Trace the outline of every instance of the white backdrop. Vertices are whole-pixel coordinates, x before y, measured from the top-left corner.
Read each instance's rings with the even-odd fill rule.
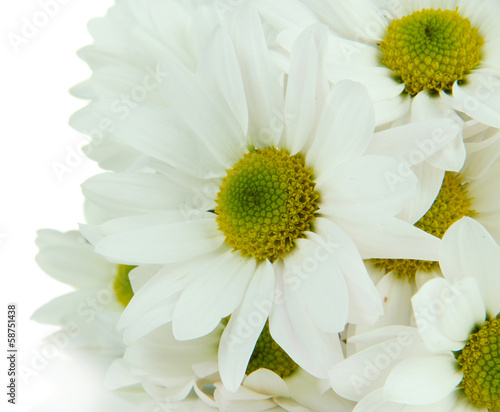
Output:
[[[68,117],[85,103],[70,96],[67,89],[90,76],[90,70],[75,54],[76,50],[92,42],[85,26],[90,18],[104,15],[113,0],[24,0],[4,2],[0,16],[2,35],[0,68],[1,74],[1,115],[0,180],[1,184],[0,217],[0,255],[3,279],[8,283],[1,287],[2,338],[1,347],[6,349],[7,303],[14,302],[18,305],[17,340],[19,351],[18,369],[23,366],[34,371],[34,375],[25,377],[18,390],[18,405],[9,409],[3,409],[6,403],[7,366],[6,355],[2,356],[2,410],[27,411],[48,396],[54,389],[44,376],[42,368],[34,369],[32,363],[36,360],[39,341],[53,330],[28,320],[34,310],[49,300],[69,290],[67,286],[59,283],[45,275],[34,262],[36,229],[50,227],[63,231],[77,228],[77,223],[82,221],[82,199],[80,184],[88,177],[99,171],[95,165],[77,152],[84,138],[68,126]],[[70,171],[60,176],[55,173],[54,167],[66,165]]]

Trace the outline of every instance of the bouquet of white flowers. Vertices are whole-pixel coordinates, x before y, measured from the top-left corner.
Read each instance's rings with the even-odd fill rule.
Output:
[[[113,358],[102,384],[110,391],[139,393],[160,411],[348,411],[363,412],[500,411],[500,149],[500,2],[492,0],[117,0],[106,16],[89,22],[94,43],[78,52],[94,74],[71,91],[89,103],[70,118],[72,127],[92,138],[84,152],[106,171],[83,183],[88,221],[76,232],[39,231],[37,262],[49,275],[74,287],[75,291],[41,307],[33,317],[42,323],[76,322],[80,334],[70,342],[80,349],[101,348]],[[85,310],[93,298],[100,310]]]

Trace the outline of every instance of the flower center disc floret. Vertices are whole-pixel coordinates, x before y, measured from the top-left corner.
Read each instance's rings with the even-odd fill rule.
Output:
[[[459,387],[463,389],[467,398],[478,408],[487,408],[491,411],[500,411],[500,318],[498,317],[490,321],[486,321],[479,331],[470,335],[469,341],[458,356],[457,360],[462,368],[463,374],[463,379]]]
[[[299,367],[278,344],[273,340],[269,330],[269,326],[267,322],[264,328],[256,343],[255,347],[246,370],[247,375],[261,368],[265,368],[271,370],[282,378],[285,378],[293,374]]]
[[[130,281],[129,276],[130,271],[137,266],[119,264],[117,270],[117,274],[116,274],[113,286],[117,299],[122,305],[126,307],[132,298],[134,294]]]
[[[382,63],[392,70],[405,85],[405,90],[411,95],[415,95],[425,89],[436,91],[444,90],[451,91],[454,82],[460,80],[480,63],[480,57],[481,47],[484,43],[483,38],[479,36],[478,29],[472,27],[469,20],[460,16],[457,7],[456,11],[446,10],[424,9],[392,21],[387,30],[385,38],[379,45],[383,54]]]
[[[477,213],[472,209],[472,198],[470,198],[467,187],[468,184],[460,174],[446,171],[440,191],[431,207],[426,213],[414,226],[441,239],[450,226],[464,216],[473,216]],[[438,262],[406,259],[369,259],[375,266],[387,273],[392,272],[399,278],[403,278],[411,281],[418,270],[430,271],[439,268]]]
[[[312,170],[307,168],[303,156],[299,154],[291,156],[283,149],[279,150],[273,147],[258,149],[246,154],[227,172],[227,176],[223,179],[216,201],[217,205],[215,211],[219,228],[224,233],[226,243],[234,249],[240,251],[243,256],[252,256],[258,261],[267,259],[272,262],[281,257],[292,248],[295,239],[303,237],[305,232],[311,229],[311,223],[318,208],[318,195],[315,191]]]

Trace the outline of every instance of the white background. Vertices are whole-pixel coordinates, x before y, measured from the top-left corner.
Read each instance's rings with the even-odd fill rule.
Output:
[[[52,11],[53,16],[43,19],[41,4],[56,0],[19,0],[4,2],[0,16],[2,34],[0,68],[2,75],[0,97],[1,104],[0,191],[0,253],[2,276],[0,317],[3,321],[0,346],[6,354],[7,303],[15,302],[18,306],[17,335],[20,358],[18,364],[28,367],[36,355],[40,339],[53,331],[49,327],[36,324],[28,319],[34,310],[54,297],[68,291],[68,287],[46,276],[36,265],[34,257],[37,252],[34,242],[37,228],[52,228],[64,231],[77,228],[77,223],[83,221],[80,185],[87,177],[99,172],[94,163],[80,155],[75,156],[85,137],[68,127],[68,117],[86,103],[69,95],[68,89],[91,74],[85,63],[77,58],[75,51],[93,41],[85,28],[89,19],[103,15],[113,2],[109,0],[61,0],[58,9]],[[8,381],[6,355],[2,355],[1,390],[0,409],[26,411],[49,396],[54,388],[45,379],[42,372],[18,389],[18,403],[15,407],[7,404],[5,385]],[[13,47],[11,34],[22,36],[22,28],[37,18],[38,30],[25,44]],[[53,168],[56,164],[69,166],[70,171],[58,177]]]

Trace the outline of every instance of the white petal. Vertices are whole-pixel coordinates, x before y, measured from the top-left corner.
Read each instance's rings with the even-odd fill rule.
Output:
[[[146,84],[147,74],[144,70],[130,66],[119,65],[121,66],[105,66],[95,70],[91,78],[92,88],[101,99],[109,99],[111,105],[112,101],[120,102],[119,95],[123,96],[124,90],[133,93],[137,90],[144,90],[141,101],[146,101],[149,103],[162,104],[158,89],[158,83],[151,86],[148,81],[148,89],[140,86]]]
[[[348,322],[354,324],[361,324],[372,323],[380,317],[383,311],[380,298],[374,285],[367,272],[366,268],[354,243],[341,228],[329,219],[317,218],[315,225],[315,231],[323,237],[322,242],[318,244],[323,246],[324,250],[334,258],[342,273],[348,290]]]
[[[266,394],[275,397],[289,397],[290,395],[287,385],[278,375],[271,371],[266,369],[259,369],[250,374],[244,381],[244,386],[258,393]]]
[[[426,91],[420,93],[412,99],[412,120],[417,121],[423,121],[433,119],[454,119],[457,123],[458,127],[463,128],[464,122],[448,104],[443,96],[432,96]],[[462,133],[458,133],[455,139],[428,159],[428,162],[437,168],[458,172],[462,167],[465,160],[466,153]]]
[[[296,239],[293,251],[288,254],[284,260],[286,270],[285,277],[286,282],[294,283],[294,287],[290,288],[287,293],[293,294],[301,306],[306,309],[308,315],[311,319],[315,326],[329,333],[340,332],[344,329],[347,322],[348,306],[348,293],[346,283],[334,256],[326,250],[327,246],[323,238],[314,233],[309,233],[306,239]]]
[[[384,155],[398,158],[410,167],[416,165],[433,156],[439,156],[443,153],[449,153],[440,151],[451,144],[456,145],[455,140],[461,136],[462,129],[454,120],[448,119],[441,119],[437,120],[429,120],[416,122],[397,127],[392,128],[376,133],[366,153]],[[457,150],[453,158],[449,159],[450,165],[454,167],[461,162],[463,165],[464,155],[463,151]],[[434,158],[434,163],[438,162]]]
[[[379,258],[408,259],[415,259],[437,261],[438,259],[440,239],[425,232],[408,223],[395,218],[384,219],[380,217],[372,216],[372,220],[368,220],[366,217],[358,216],[354,218],[337,217],[335,220],[354,241],[360,251],[362,259]]]
[[[401,404],[397,404],[386,400],[383,393],[383,388],[379,388],[371,392],[361,399],[353,410],[353,412],[402,412],[406,405]]]
[[[53,325],[63,325],[75,319],[87,322],[90,318],[90,323],[95,317],[95,310],[90,308],[89,303],[96,299],[97,292],[94,290],[78,290],[57,297],[40,307],[32,314],[31,319],[41,323]],[[80,314],[78,310],[80,306]]]
[[[202,186],[203,181],[194,179],[178,173],[174,176],[162,176],[158,174],[142,173],[126,173],[114,174],[108,173],[95,176],[86,181],[82,186],[82,190],[85,196],[100,207],[117,216],[124,216],[132,214],[145,214],[177,209],[187,198],[192,197],[197,188]]]
[[[445,399],[450,393],[454,391],[462,379],[462,372],[457,367],[457,363],[454,357],[451,355],[442,355],[414,357],[401,361],[393,370],[387,379],[384,391],[384,395],[388,400],[412,405],[428,405]]]
[[[111,365],[108,369],[106,373],[104,384],[107,390],[115,390],[121,388],[138,384],[140,384],[140,379],[129,372],[128,366],[126,362],[121,359],[116,359]]]
[[[66,244],[60,244],[49,247],[44,247],[36,257],[37,263],[47,274],[55,279],[80,289],[105,289],[113,279],[117,271],[117,266],[107,261],[101,256],[95,253],[92,246],[85,242],[80,242],[76,243],[66,242]]]
[[[333,390],[341,396],[354,401],[358,401],[373,390],[382,387],[387,377],[395,366],[403,360],[409,357],[423,354],[428,351],[419,342],[419,337],[403,333],[396,338],[387,340],[372,346],[349,357],[343,361],[333,366],[329,373],[329,377]]]
[[[241,156],[245,149],[245,138],[240,125],[222,96],[215,93],[203,79],[177,63],[164,59],[159,66],[159,71],[164,74],[165,78],[161,84],[161,91],[167,103],[183,121],[195,133],[199,140],[205,143],[208,150],[226,169],[231,167]]]
[[[424,90],[412,98],[411,103],[411,119],[413,122],[424,121],[432,119],[434,120],[445,119],[454,119],[461,124],[463,124],[463,122],[453,109],[445,102],[447,100],[433,94],[428,90]]]
[[[275,269],[277,273],[276,291],[273,308],[270,314],[270,332],[273,338],[288,354],[295,362],[309,373],[319,378],[326,378],[328,368],[337,362],[343,357],[340,345],[338,334],[328,334],[315,327],[307,313],[305,308],[301,306],[291,291],[291,285],[287,284],[283,274],[284,269],[275,263]]]
[[[323,13],[327,11],[324,7],[326,3],[331,11],[327,16],[331,19],[329,22],[336,31],[345,36],[368,41],[383,40],[387,25],[387,22],[381,10],[374,2],[366,0],[360,0],[354,4],[344,1],[327,0],[326,2],[317,0],[306,0],[305,3],[307,4],[321,16],[325,16]]]
[[[375,105],[375,109],[376,125],[378,126],[387,124],[402,118],[407,115],[410,109],[411,101],[410,97],[406,96],[402,94],[399,94],[394,97],[385,100],[377,101]],[[401,85],[399,93],[404,89],[404,85],[402,83]]]
[[[291,62],[288,80],[285,105],[286,131],[286,146],[292,155],[302,150],[313,128],[318,107],[320,107],[325,96],[324,92],[328,93],[328,84],[324,75],[322,53],[328,38],[328,33],[324,27],[318,26],[315,30],[318,38],[318,42],[322,43],[322,49],[319,48],[312,30],[305,31],[295,44],[291,54]]]
[[[418,177],[418,183],[416,193],[413,199],[407,203],[397,217],[412,224],[416,223],[429,209],[434,202],[441,188],[445,172],[444,170],[431,166],[425,163],[421,163],[412,167],[412,171]]]
[[[361,334],[357,334],[349,338],[348,339],[349,343],[355,344],[357,351],[363,350],[374,345],[391,340],[397,339],[401,346],[408,346],[408,342],[412,342],[414,344],[421,343],[422,348],[424,346],[417,328],[410,326],[391,325],[372,330]]]
[[[283,92],[278,80],[278,75],[272,63],[259,16],[253,4],[249,3],[237,10],[233,23],[232,37],[242,72],[248,107],[250,123],[248,133],[255,147],[266,147],[277,143],[284,127],[283,109],[284,105]]]
[[[133,343],[164,325],[168,324],[172,322],[175,307],[179,299],[181,292],[177,292],[172,294],[165,298],[159,303],[146,311],[144,310],[141,311],[142,315],[139,320],[135,320],[130,322],[124,331],[123,340],[127,345],[133,344]]]
[[[209,174],[218,174],[226,169],[206,148],[186,126],[181,124],[173,111],[162,107],[142,104],[123,113],[116,108],[114,110],[104,104],[96,105],[96,111],[114,120],[114,133],[122,141],[133,148],[156,159],[162,160],[178,168],[189,175],[203,177]]]
[[[102,225],[102,231],[105,236],[96,246],[96,252],[109,258],[123,263],[136,264],[144,263],[151,264],[162,264],[183,261],[214,250],[223,243],[223,237],[217,226],[214,215],[207,213],[200,217],[187,220],[178,212],[169,212],[159,214],[121,218],[110,221]]]
[[[405,165],[398,160],[383,156],[370,155],[352,159],[334,168],[326,170],[318,169],[317,190],[322,196],[320,207],[320,212],[333,216],[372,213],[381,212],[388,216],[393,216],[398,213],[409,200],[414,196],[418,180],[412,172],[401,174],[400,169]]]
[[[450,350],[454,351],[462,349],[465,343],[476,324],[484,322],[485,317],[484,306],[476,283],[471,277],[453,285],[441,277],[428,282],[413,296],[412,303],[417,324],[420,332],[425,343],[430,350],[436,353]]]
[[[298,370],[291,376],[287,377],[286,382],[294,400],[304,407],[309,408],[307,411],[323,412],[350,412],[354,406],[352,402],[345,399],[336,394],[331,388],[327,380],[321,381],[313,377],[302,370]]]
[[[181,291],[191,282],[203,273],[204,269],[217,259],[219,254],[224,254],[225,250],[216,250],[213,256],[202,256],[188,263],[183,262],[178,264],[170,265],[166,265],[161,269],[146,283],[138,290],[136,290],[134,296],[127,306],[118,325],[119,328],[127,326],[134,322],[140,322],[148,311],[152,310],[167,299],[166,307],[171,307],[169,299]],[[157,291],[162,289],[163,293]]]
[[[498,91],[500,84],[500,80],[487,72],[482,72],[479,70],[466,76],[467,83],[463,85],[459,85],[456,81],[453,87],[453,96],[450,100],[454,108],[481,122],[496,128],[500,128],[500,99]]]
[[[189,284],[182,294],[176,306],[173,321],[173,331],[176,339],[181,340],[194,339],[209,333],[217,326],[222,318],[230,315],[241,302],[248,284],[255,272],[256,262],[251,258],[242,258],[240,254],[227,251],[218,261],[205,269],[205,273],[196,280]]]
[[[219,346],[219,371],[223,384],[228,390],[235,392],[243,379],[250,358],[253,352],[255,345],[268,318],[274,294],[274,272],[271,264],[267,261],[259,265],[249,285],[242,302],[232,315],[221,338]]]
[[[273,2],[269,2],[265,0],[256,0],[255,2],[260,13],[266,21],[270,22],[279,31],[286,27],[293,26],[298,26],[305,27],[317,22],[317,18],[312,11],[299,0],[278,0]]]
[[[411,306],[410,301],[412,294],[412,285],[405,279],[401,279],[395,276],[392,271],[383,277],[377,284],[377,289],[381,298],[383,307],[383,314],[378,321],[368,326],[363,325],[356,328],[356,334],[361,333],[388,325],[409,325],[411,317]]]
[[[346,80],[337,83],[327,98],[315,137],[307,154],[306,161],[319,172],[325,174],[334,167],[348,160],[361,156],[367,147],[373,135],[375,125],[373,105],[365,88],[360,84]]]
[[[500,257],[500,248],[483,226],[470,218],[463,218],[452,225],[444,235],[440,255],[440,263],[444,276],[452,282],[471,276],[475,278],[478,283],[488,313],[494,317],[500,310]]]
[[[243,134],[246,135],[248,128],[248,110],[243,83],[241,75],[241,71],[234,48],[228,35],[223,31],[219,29],[205,45],[198,67],[197,73],[219,93],[224,98],[233,114],[239,123]]]

